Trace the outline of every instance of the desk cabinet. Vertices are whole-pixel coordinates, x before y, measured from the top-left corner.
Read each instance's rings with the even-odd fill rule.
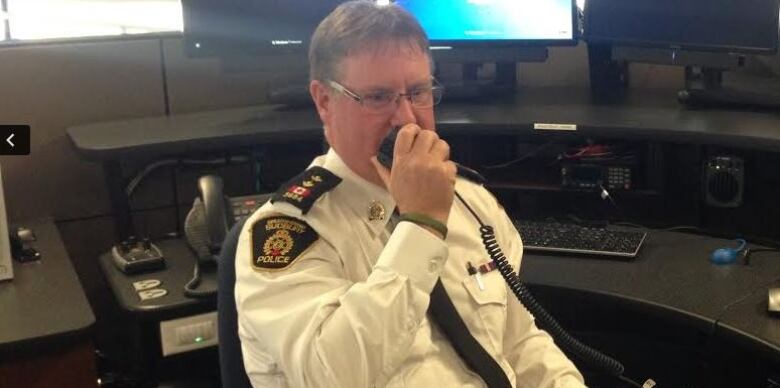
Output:
[[[0,387],[28,388],[73,387],[97,387],[97,377],[93,347],[90,334],[95,318],[54,223],[50,220],[42,220],[23,224],[35,232],[37,240],[33,245],[41,254],[40,261],[22,264],[13,262],[15,279],[0,283]]]

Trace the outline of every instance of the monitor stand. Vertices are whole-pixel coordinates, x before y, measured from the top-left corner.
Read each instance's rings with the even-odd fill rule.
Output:
[[[734,71],[744,66],[746,61],[745,55],[737,53],[725,52],[711,52],[687,50],[629,47],[616,46],[611,48],[611,59],[616,60],[681,66],[685,66],[685,88],[678,92],[678,101],[686,106],[697,108],[717,107],[722,108],[728,107],[754,109],[780,109],[780,93],[764,93],[723,86],[723,72],[728,71]]]
[[[588,43],[587,47],[588,53],[589,77],[591,102],[595,104],[602,104],[606,105],[619,104],[625,102],[626,95],[629,82],[629,68],[627,60],[617,57],[613,57],[613,47],[606,44],[598,44]]]
[[[480,101],[514,94],[516,90],[517,78],[517,63],[536,62],[544,62],[548,57],[548,48],[541,46],[513,47],[465,47],[431,46],[432,59],[436,62],[436,77],[445,87],[444,101]],[[480,77],[480,70],[486,69],[485,65],[494,65],[492,76]],[[458,72],[446,72],[444,68],[451,65],[461,66]]]
[[[723,86],[723,70],[701,66],[686,66],[685,73],[686,88],[678,92],[678,102],[693,108],[723,108],[732,107],[736,108],[780,110],[780,93],[763,93],[736,88]]]
[[[479,73],[482,66],[486,66],[486,63],[480,63],[469,62],[461,64],[461,72],[455,75],[437,74],[437,80],[445,86],[444,101],[483,101],[486,99],[498,98],[512,95],[516,92],[517,76],[516,63],[495,63],[494,72],[490,77],[480,77]]]

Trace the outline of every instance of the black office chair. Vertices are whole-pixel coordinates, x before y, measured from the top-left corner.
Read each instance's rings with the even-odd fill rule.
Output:
[[[218,261],[218,294],[217,299],[218,317],[219,353],[221,380],[223,388],[252,388],[245,370],[238,332],[238,322],[234,296],[235,274],[235,257],[238,240],[241,230],[245,222],[245,218],[232,226],[224,240]]]

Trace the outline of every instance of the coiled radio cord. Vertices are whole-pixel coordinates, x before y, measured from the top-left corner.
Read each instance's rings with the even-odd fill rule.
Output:
[[[525,285],[519,278],[511,265],[501,250],[496,239],[494,227],[484,224],[477,214],[463,199],[456,190],[455,196],[468,210],[480,225],[480,232],[483,243],[488,254],[517,298],[531,313],[540,322],[540,327],[548,331],[558,344],[564,351],[577,357],[608,374],[636,387],[641,387],[641,385],[623,376],[624,366],[618,361],[584,344],[565,331],[553,316],[547,312],[536,300]]]

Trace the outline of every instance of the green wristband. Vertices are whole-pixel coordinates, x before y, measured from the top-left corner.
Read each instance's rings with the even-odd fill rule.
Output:
[[[422,213],[405,213],[400,215],[399,220],[402,221],[409,221],[422,226],[427,226],[441,233],[442,237],[446,239],[447,234],[448,230],[447,226],[439,221],[429,216]]]

